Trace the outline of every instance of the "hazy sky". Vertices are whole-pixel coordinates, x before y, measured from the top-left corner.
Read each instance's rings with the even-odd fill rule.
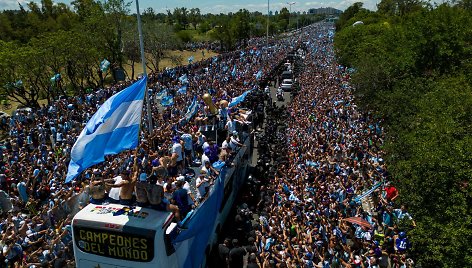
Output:
[[[200,8],[202,13],[220,13],[235,12],[240,9],[245,8],[251,11],[260,11],[266,14],[267,10],[267,0],[233,0],[229,1],[217,0],[140,0],[139,2],[141,10],[150,7],[159,12],[163,12],[167,9],[173,10],[175,7]],[[292,11],[306,11],[310,8],[328,7],[332,7],[343,10],[359,0],[323,0],[319,1],[301,0],[295,3],[292,7]],[[18,2],[23,3],[29,2],[31,0],[0,0],[0,10],[7,9],[18,9]],[[275,0],[270,0],[270,8],[272,11],[279,10],[284,6],[288,7],[287,1]],[[371,9],[375,9],[375,6],[378,0],[364,0],[364,7]],[[69,4],[73,0],[52,0],[55,2],[63,2]],[[134,0],[133,1],[131,9],[134,13],[136,9]],[[40,3],[40,0],[34,0],[32,1]]]

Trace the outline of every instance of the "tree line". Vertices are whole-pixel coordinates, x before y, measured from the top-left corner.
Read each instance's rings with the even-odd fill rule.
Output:
[[[356,88],[357,99],[365,107],[383,120],[387,129],[387,139],[383,148],[388,158],[390,176],[400,192],[399,203],[408,204],[418,226],[411,230],[405,229],[412,241],[412,256],[420,267],[472,267],[472,200],[470,180],[472,176],[472,5],[470,0],[457,1],[435,5],[417,0],[382,0],[377,6],[378,10],[374,12],[363,8],[361,2],[351,5],[341,16],[337,23],[335,45],[340,62],[352,68],[352,81]]]
[[[50,101],[65,95],[85,95],[88,89],[103,87],[104,81],[118,81],[125,66],[129,65],[127,77],[136,77],[134,65],[141,61],[136,16],[130,12],[132,2],[121,0],[73,0],[70,7],[63,3],[55,3],[51,0],[41,0],[40,4],[31,1],[25,5],[19,3],[17,10],[3,10],[0,14],[0,98],[13,100],[29,107],[39,107],[38,100],[43,99]],[[194,43],[213,44],[212,48],[222,51],[230,51],[246,45],[249,38],[265,36],[267,16],[259,12],[253,12],[243,9],[235,13],[221,14],[202,14],[198,8],[189,9],[182,7],[166,13],[156,13],[151,7],[142,12],[143,27],[147,67],[153,71],[160,71],[159,63],[166,58],[179,65],[182,61],[181,56],[169,52],[173,50],[188,48]],[[286,7],[270,17],[269,34],[274,35],[297,27],[297,20],[300,27],[321,19],[321,17],[305,15],[298,16],[298,20],[289,19],[290,15]],[[108,68],[104,68],[99,65],[105,59],[110,63]]]

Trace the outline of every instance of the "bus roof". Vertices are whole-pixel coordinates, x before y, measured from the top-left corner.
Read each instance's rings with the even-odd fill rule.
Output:
[[[132,209],[129,207],[117,204],[98,205],[90,204],[76,214],[73,221],[73,225],[77,225],[108,230],[112,229],[119,230],[123,230],[123,228],[135,228],[155,230],[159,228],[163,228],[164,224],[171,218],[172,212],[167,212],[159,211],[151,209],[136,207]]]

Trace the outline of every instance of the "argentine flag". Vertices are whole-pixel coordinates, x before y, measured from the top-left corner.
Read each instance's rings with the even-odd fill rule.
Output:
[[[244,101],[246,96],[253,90],[248,90],[244,92],[244,93],[237,97],[232,98],[231,103],[230,101],[229,106],[230,108]]]
[[[259,80],[261,79],[262,75],[262,70],[259,70],[256,75],[256,79]]]
[[[188,84],[188,79],[187,74],[182,75],[180,78],[179,76],[179,82],[180,80],[181,84]]]
[[[183,85],[178,89],[177,93],[179,94],[183,94],[183,95],[187,94],[187,87],[188,87],[186,83],[185,85]]]
[[[75,143],[71,151],[71,158],[66,179],[66,183],[72,180],[84,170],[94,165],[104,161],[105,156],[119,153],[125,150],[136,148],[138,144],[138,138],[147,77],[144,77],[132,85],[109,98],[97,111],[88,122]]]
[[[232,77],[234,78],[236,76],[237,72],[237,68],[236,64],[235,64],[232,71]]]
[[[188,122],[197,112],[199,108],[199,105],[197,101],[197,97],[195,95],[192,102],[190,105],[187,110],[186,114],[184,115],[184,119]]]
[[[102,72],[106,72],[109,69],[110,63],[108,60],[104,59],[100,64],[100,69]]]

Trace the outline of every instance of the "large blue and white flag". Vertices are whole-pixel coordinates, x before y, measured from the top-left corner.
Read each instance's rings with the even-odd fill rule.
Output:
[[[136,148],[138,144],[139,131],[147,78],[147,76],[109,98],[97,111],[88,122],[75,143],[71,151],[71,158],[66,179],[66,183],[72,180],[84,170],[96,164],[103,162],[105,156],[119,153],[125,150]]]
[[[229,107],[232,107],[244,101],[245,97],[253,90],[248,90],[244,92],[244,93],[237,97],[233,98],[232,99],[230,103],[229,102]]]
[[[172,106],[174,103],[174,99],[172,95],[168,95],[168,96],[163,97],[161,101],[161,105],[165,107],[170,106]]]

